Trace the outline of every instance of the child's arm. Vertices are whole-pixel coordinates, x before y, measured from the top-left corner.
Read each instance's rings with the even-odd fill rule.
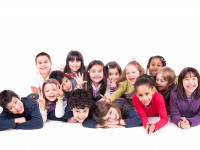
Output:
[[[177,103],[178,99],[177,101],[177,97],[175,91],[174,91],[170,93],[170,114],[172,115],[170,115],[172,122],[178,126],[178,122],[182,120],[181,118],[180,109]]]
[[[44,124],[47,120],[47,110],[45,109],[40,109],[41,116],[42,116],[43,122]]]
[[[117,90],[116,80],[114,83],[109,81],[108,79],[107,81],[107,85],[106,90],[104,95],[108,97],[109,96]]]
[[[106,90],[104,95],[107,97],[111,95],[112,94],[110,88],[110,82],[107,78],[107,85]]]
[[[139,100],[136,95],[135,93],[132,98],[133,103],[136,110],[136,111],[142,120],[142,123],[145,129],[146,129],[146,126],[149,121],[148,122],[148,118],[143,108],[143,105]]]
[[[90,118],[86,118],[88,119],[85,119],[83,123],[82,122],[83,127],[92,128],[97,128],[97,123],[94,119]]]
[[[79,73],[75,75],[77,76],[73,78],[76,80],[77,84],[75,88],[76,89],[82,89],[84,84],[85,83],[88,81],[84,81],[83,78],[83,73],[82,75]]]
[[[56,103],[55,111],[55,115],[58,119],[59,118],[63,117],[65,113],[65,109],[67,105],[67,101],[64,101],[64,94],[62,90],[62,85],[61,83],[60,88],[57,84],[57,88],[58,98],[57,96],[58,101]]]
[[[45,108],[45,100],[43,96],[42,92],[38,92],[39,96],[39,100],[38,98],[37,102],[39,106],[39,108],[43,121],[44,124],[47,120],[47,110]]]
[[[156,102],[157,106],[160,119],[159,121],[155,123],[155,131],[159,129],[168,123],[168,118],[166,109],[164,100],[163,96],[159,94],[158,96],[157,94],[156,100],[157,98]]]
[[[20,123],[16,124],[15,128],[18,129],[38,129],[43,127],[43,120],[39,110],[39,108],[36,102],[37,101],[33,101],[27,100],[25,102],[25,114],[27,114],[26,122],[22,123]]]
[[[32,93],[37,93],[41,90],[39,88],[31,86],[31,89]]]
[[[199,125],[200,125],[200,109],[199,107],[198,113],[194,116],[190,118],[187,118],[187,119],[189,122],[191,127],[193,127]],[[198,99],[198,101],[199,101],[199,100]]]
[[[126,118],[125,119],[120,121],[120,124],[123,125],[128,128],[131,127],[143,126],[142,125],[142,121],[140,117],[136,112],[134,107],[130,106],[124,106],[123,110],[122,108],[122,113],[125,114],[126,114]],[[122,124],[123,123],[125,124]]]
[[[123,81],[123,83],[119,83],[119,85],[116,91],[111,94],[108,98],[108,99],[112,101],[116,100],[116,99],[121,97],[126,91],[126,89],[128,85],[127,81]]]
[[[31,81],[30,86],[32,93],[37,93],[41,90],[40,89],[39,83],[40,85],[39,80],[39,72],[36,72],[33,76]]]
[[[63,117],[65,113],[65,109],[67,105],[67,101],[63,101],[63,98],[65,97],[58,99],[58,101],[56,103],[55,111],[55,115],[58,119],[59,118]]]
[[[6,113],[8,112],[3,111],[0,115],[0,131],[8,129],[13,128],[16,126],[15,119],[16,118],[11,117],[10,114]]]

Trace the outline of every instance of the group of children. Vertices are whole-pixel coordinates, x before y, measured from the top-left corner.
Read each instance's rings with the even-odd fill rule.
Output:
[[[52,71],[51,68],[52,63],[49,55],[44,52],[39,53],[35,58],[35,62],[37,70],[31,85],[32,93],[26,97],[21,98],[13,91],[9,90],[5,90],[0,93],[0,106],[4,109],[0,115],[0,131],[11,128],[22,129],[35,129],[42,128],[47,119],[74,123],[79,122],[85,127],[92,128],[110,128],[123,126],[129,128],[143,125],[147,134],[151,134],[164,126],[168,123],[168,115],[170,115],[171,121],[176,124],[179,128],[186,129],[196,126],[200,124],[200,77],[199,73],[195,68],[189,67],[184,68],[177,77],[172,68],[166,66],[166,60],[161,56],[153,56],[149,59],[146,71],[137,61],[132,60],[128,63],[123,71],[118,63],[114,61],[110,62],[105,65],[99,60],[93,60],[86,67],[82,55],[79,51],[73,50],[67,54],[65,67],[60,67],[59,70]],[[156,122],[150,122],[147,118],[152,116],[159,116],[160,120]]]

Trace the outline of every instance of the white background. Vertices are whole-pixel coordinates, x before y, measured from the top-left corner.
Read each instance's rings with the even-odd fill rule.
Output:
[[[161,55],[167,60],[167,65],[173,68],[178,76],[182,68],[189,66],[195,67],[200,72],[199,61],[199,55],[196,55],[200,48],[200,5],[195,1],[181,1],[171,0],[165,1],[159,0],[121,1],[117,0],[113,1],[106,0],[96,1],[83,0],[63,1],[42,0],[28,1],[14,0],[12,1],[1,1],[0,4],[0,69],[1,73],[0,78],[0,91],[7,89],[12,89],[21,96],[25,96],[30,93],[30,81],[31,75],[35,70],[35,57],[39,52],[44,51],[50,54],[52,59],[53,64],[52,69],[56,69],[60,65],[65,65],[65,61],[67,54],[70,50],[78,50],[83,54],[86,66],[91,61],[95,59],[102,60],[105,64],[109,61],[115,60],[120,64],[123,69],[131,58],[135,58],[145,68],[150,57],[154,55]],[[134,140],[138,135],[130,134],[125,130],[125,137],[129,139],[133,138],[133,143],[129,142],[131,148],[135,148]],[[144,135],[138,137],[139,143],[148,141],[150,137],[147,138],[143,130],[139,134]],[[164,134],[161,134],[153,140],[155,141],[167,136],[169,130],[163,130]],[[160,144],[163,148],[170,143],[176,141],[170,136],[166,140],[166,145]],[[94,139],[88,138],[85,142],[94,142],[99,133],[94,133]],[[114,139],[118,143],[112,143],[119,148],[120,142],[116,139],[116,135],[109,140]],[[194,141],[189,138],[184,144],[184,148]],[[171,131],[171,135],[181,131],[175,127],[174,132]],[[191,138],[194,138],[194,129],[191,129]],[[150,144],[141,146],[157,148]],[[84,135],[77,135],[77,140],[80,140],[78,136],[89,136],[85,133]],[[89,147],[89,149],[98,147],[98,144]],[[39,137],[40,129],[34,134]],[[101,141],[106,136],[103,133]],[[57,139],[66,137],[51,137]],[[70,143],[75,147],[77,144]],[[168,143],[169,138],[173,140]],[[69,146],[66,141],[66,148]],[[119,132],[119,137],[123,134]],[[27,140],[22,136],[22,140]],[[42,129],[43,132],[48,129]],[[3,134],[8,136],[7,132]],[[9,136],[5,139],[9,140]],[[2,138],[0,135],[0,142]],[[5,141],[4,144],[9,141]]]

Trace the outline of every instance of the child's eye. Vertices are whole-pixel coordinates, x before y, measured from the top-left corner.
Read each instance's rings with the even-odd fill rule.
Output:
[[[155,66],[155,64],[150,64],[151,66]]]
[[[110,111],[109,114],[112,115],[112,111]]]
[[[104,71],[102,70],[97,71],[100,73]]]
[[[197,80],[197,77],[193,77],[192,79],[193,81]]]

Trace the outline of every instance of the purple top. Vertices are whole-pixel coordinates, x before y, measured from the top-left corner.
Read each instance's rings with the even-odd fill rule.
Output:
[[[117,90],[117,86],[115,87],[110,87],[110,89],[111,93],[112,93]]]
[[[175,90],[176,91],[172,91],[170,95],[170,105],[171,119],[173,123],[177,124],[178,122],[178,121],[182,120],[181,117],[186,117],[189,122],[190,122],[190,126],[192,127],[196,126],[200,124],[200,98],[196,100],[193,94],[189,97],[185,99],[178,99],[177,95],[177,91]]]
[[[49,102],[49,107],[48,112],[54,111],[55,109],[57,100],[56,100],[52,102]],[[63,101],[67,101],[68,100],[64,95]]]

